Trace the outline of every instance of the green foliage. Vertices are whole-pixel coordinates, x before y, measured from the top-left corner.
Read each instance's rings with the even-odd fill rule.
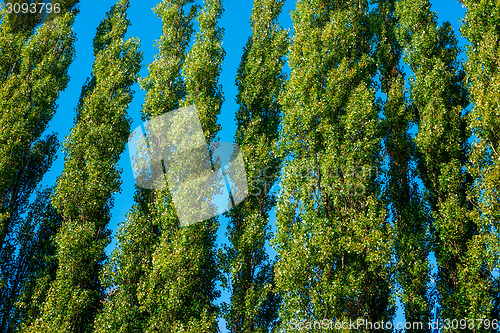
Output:
[[[180,74],[185,58],[185,52],[190,40],[193,32],[192,21],[196,13],[197,6],[191,6],[187,14],[184,13],[184,7],[194,1],[191,0],[176,0],[172,1],[161,1],[153,10],[162,21],[162,34],[158,42],[159,53],[155,56],[155,60],[148,66],[148,76],[141,81],[141,87],[146,91],[146,95],[142,111],[143,119],[148,119],[153,117],[175,109],[179,106],[179,102],[185,95],[185,85]]]
[[[181,228],[176,213],[169,190],[148,190],[138,189],[136,193],[136,203],[129,214],[127,221],[120,229],[119,248],[114,254],[114,262],[109,266],[111,282],[115,287],[109,298],[96,331],[125,332],[212,332],[216,330],[216,308],[213,303],[218,294],[215,289],[215,282],[218,275],[214,249],[215,238],[218,222],[214,219]],[[211,142],[219,129],[216,120],[222,101],[218,77],[224,52],[221,45],[222,31],[216,24],[222,13],[221,1],[209,0],[197,17],[200,29],[191,50],[185,54],[193,30],[192,21],[198,7],[192,5],[187,14],[183,11],[193,1],[162,1],[154,10],[163,21],[163,33],[158,42],[159,52],[149,67],[149,74],[141,83],[146,92],[146,99],[143,105],[143,119],[148,119],[181,106],[195,104],[207,141]]]
[[[20,183],[26,168],[30,149],[40,138],[55,111],[55,103],[60,91],[66,87],[68,80],[67,69],[73,58],[74,48],[73,49],[74,35],[71,28],[75,15],[74,11],[67,13],[43,24],[37,31],[26,40],[22,35],[13,37],[22,47],[19,54],[7,52],[9,58],[7,62],[10,66],[4,73],[4,78],[0,90],[0,126],[2,130],[0,137],[0,247],[2,247],[11,225],[11,219],[16,213]],[[2,25],[3,31],[9,31],[9,21],[4,21]]]
[[[64,150],[66,154],[64,170],[58,180],[53,199],[53,206],[62,217],[63,221],[57,237],[58,255],[58,267],[56,280],[52,284],[46,301],[43,306],[40,317],[25,331],[30,332],[90,332],[104,292],[99,280],[99,275],[104,257],[104,248],[109,242],[110,232],[107,228],[113,193],[119,190],[120,176],[116,165],[125,147],[129,132],[129,121],[125,113],[132,98],[131,85],[136,81],[142,56],[138,49],[138,41],[133,38],[123,41],[129,23],[125,14],[129,1],[120,0],[108,13],[98,28],[94,42],[94,53],[95,59],[91,80],[84,86],[77,110],[76,122],[64,145]]]
[[[383,0],[378,2],[378,9],[374,16],[374,24],[377,40],[377,58],[381,82],[381,89],[386,98],[383,110],[385,118],[384,127],[385,148],[388,156],[388,178],[386,188],[390,211],[393,217],[394,237],[394,249],[396,257],[396,283],[400,286],[399,295],[404,306],[405,318],[407,322],[419,322],[426,323],[430,321],[431,301],[431,293],[428,287],[430,276],[429,261],[428,257],[431,244],[429,232],[429,218],[425,216],[422,200],[415,181],[417,174],[413,165],[415,161],[415,145],[409,133],[410,127],[415,121],[414,115],[406,100],[404,75],[400,66],[402,49],[396,38],[395,30],[398,25],[398,20],[395,16],[395,10],[396,0]]]
[[[147,271],[151,270],[152,260],[152,253],[156,246],[158,235],[158,228],[148,217],[148,205],[151,191],[145,191],[137,190],[135,197],[136,203],[127,216],[127,222],[119,227],[117,237],[118,246],[113,252],[112,256],[104,268],[104,280],[107,284],[108,289],[103,310],[99,314],[95,326],[95,332],[143,332],[143,328],[149,315],[145,307],[141,306],[138,299],[138,288]]]
[[[15,261],[16,273],[16,280],[12,287],[14,291],[9,299],[12,310],[4,320],[4,325],[2,331],[9,332],[20,331],[36,319],[45,300],[50,287],[50,283],[55,279],[57,267],[56,244],[55,237],[59,229],[62,220],[53,207],[50,198],[53,190],[48,188],[38,192],[36,200],[30,205],[27,216],[22,222],[16,233],[16,241],[19,245],[19,251]]]
[[[286,158],[277,209],[278,231],[275,240],[279,258],[276,268],[277,289],[284,299],[280,309],[281,329],[290,329],[294,322],[315,321],[330,318],[340,321],[362,319],[371,321],[390,320],[393,315],[393,304],[390,296],[391,278],[390,258],[392,249],[391,234],[384,208],[378,174],[381,162],[381,138],[379,108],[374,99],[374,83],[375,63],[372,57],[372,32],[369,24],[368,3],[364,1],[343,1],[333,4],[327,1],[299,1],[294,15],[294,37],[289,58],[291,73],[283,98],[283,128],[280,134],[280,146]]]
[[[500,5],[491,1],[463,1],[467,9],[467,13],[462,31],[470,44],[467,51],[467,59],[465,66],[473,106],[470,116],[470,128],[475,138],[470,157],[468,168],[473,178],[473,185],[467,196],[474,208],[471,217],[478,234],[470,240],[460,276],[462,283],[460,291],[466,300],[466,310],[470,318],[500,318],[500,280],[498,276],[498,268],[500,264],[499,224],[500,218],[500,175],[499,134],[500,124],[499,120],[500,98],[498,93],[500,85],[500,74],[498,42],[500,38]]]
[[[38,221],[27,221],[25,215],[29,209],[29,200],[46,171],[50,168],[58,145],[56,137],[53,133],[42,138],[42,134],[55,111],[57,98],[68,82],[67,70],[74,56],[74,37],[72,25],[76,11],[71,9],[76,2],[71,0],[58,17],[50,17],[43,21],[40,15],[19,15],[9,14],[2,10],[2,22],[0,26],[0,47],[1,51],[0,78],[0,257],[0,330],[9,332],[14,329],[20,315],[16,304],[31,278],[30,270],[37,263],[31,263],[32,254],[19,252],[22,248],[35,246],[36,240],[30,239],[29,228],[36,228]]]
[[[2,23],[0,26],[0,47],[2,51],[0,54],[0,79],[2,83],[11,75],[19,72],[21,61],[21,54],[25,43],[32,34],[34,29],[42,20],[41,14],[37,13],[33,15],[17,15],[14,13],[9,13],[4,9],[1,14]],[[26,2],[31,3],[36,1],[23,1],[22,0],[5,2],[5,4],[10,3],[14,4]]]
[[[146,284],[154,262],[153,254],[158,246],[162,228],[166,228],[166,220],[178,223],[170,194],[166,191],[148,190],[137,188],[135,196],[135,204],[127,215],[127,221],[119,227],[117,248],[113,252],[113,256],[106,268],[106,274],[111,291],[108,293],[103,312],[99,316],[95,332],[146,332],[149,324],[154,325],[150,319],[157,309],[153,301],[144,299],[154,297]],[[185,95],[185,88],[180,73],[185,57],[185,52],[192,34],[192,20],[197,10],[193,6],[186,15],[184,11],[186,6],[193,1],[161,1],[153,10],[162,21],[162,34],[157,43],[159,51],[154,60],[148,67],[149,72],[147,77],[141,80],[141,86],[147,92],[142,109],[142,118],[146,120],[172,110],[179,106],[179,99]],[[170,295],[175,298],[175,292],[159,289],[168,295],[157,296],[167,300]]]
[[[217,219],[211,219],[181,228],[171,200],[171,195],[168,190],[156,191],[153,206],[155,210],[153,215],[160,228],[160,235],[157,247],[152,255],[153,264],[139,292],[143,306],[151,313],[144,332],[154,332],[158,330],[166,332],[212,332],[216,330],[217,324],[216,319],[217,309],[213,303],[218,294],[214,286],[219,273],[215,259],[215,245],[216,231],[219,225]],[[194,44],[187,54],[181,68],[185,86],[183,99],[175,102],[181,105],[195,105],[207,142],[211,143],[220,127],[216,123],[222,102],[222,95],[218,80],[224,52],[222,48],[222,30],[216,25],[222,14],[222,6],[220,0],[207,0],[196,18],[200,30],[195,36]]]
[[[270,332],[277,319],[278,298],[273,291],[273,270],[265,249],[266,242],[270,241],[269,210],[275,205],[275,196],[269,193],[279,174],[281,161],[276,152],[276,145],[280,120],[279,95],[283,87],[285,78],[282,69],[288,45],[288,34],[278,25],[277,20],[284,1],[264,0],[255,0],[251,17],[252,34],[246,45],[236,79],[239,91],[237,98],[240,107],[236,115],[237,125],[236,142],[240,147],[244,157],[248,183],[249,195],[246,200],[227,214],[231,219],[227,232],[230,243],[221,259],[227,279],[223,286],[231,290],[231,303],[225,305],[224,314],[229,332]]]
[[[415,75],[410,79],[412,107],[415,111],[418,130],[415,140],[417,150],[419,175],[425,187],[425,199],[430,211],[429,216],[432,221],[433,247],[438,265],[437,286],[443,317],[452,319],[473,318],[464,305],[463,283],[460,271],[467,260],[465,256],[468,246],[468,242],[476,232],[469,218],[469,205],[466,199],[466,190],[469,185],[469,178],[464,169],[466,164],[467,140],[470,134],[466,130],[466,116],[462,115],[468,103],[463,81],[464,75],[457,60],[459,53],[456,38],[449,23],[444,23],[441,27],[437,26],[435,13],[431,12],[429,0],[402,1],[397,4],[396,11],[400,24],[397,31],[398,39],[405,52],[405,60]]]
[[[218,21],[222,15],[223,9],[221,1],[213,0],[206,0],[205,5],[197,17],[197,21],[200,31],[196,34],[194,44],[187,54],[185,63],[182,68],[182,72],[185,77],[186,95],[181,105],[187,106],[195,104],[199,116],[206,140],[209,144],[216,139],[216,134],[220,129],[220,125],[216,124],[223,100],[222,88],[218,82],[218,77],[221,70],[221,66],[225,53],[222,47],[223,30],[218,25]]]
[[[32,237],[29,230],[34,229],[39,221],[28,218],[28,221],[24,216],[25,213],[34,214],[33,209],[37,209],[38,205],[29,205],[29,200],[35,189],[50,166],[55,156],[55,152],[58,146],[56,136],[52,134],[34,144],[27,155],[26,167],[17,184],[18,188],[16,196],[16,201],[12,204],[16,206],[10,218],[9,230],[2,249],[1,256],[1,263],[0,267],[5,284],[0,289],[1,296],[0,300],[1,312],[0,330],[9,332],[13,328],[12,323],[16,323],[19,318],[13,319],[7,319],[13,315],[11,311],[15,311],[14,306],[16,300],[20,297],[21,287],[30,274],[30,265],[38,265],[31,262],[33,254],[28,253],[22,248],[33,246],[32,242],[36,242]]]
[[[138,40],[124,37],[130,24],[126,14],[130,0],[118,0],[99,25],[93,43],[95,60],[91,77],[83,87],[73,128],[64,145],[65,166],[55,188],[36,189],[54,160],[58,144],[55,134],[43,135],[57,107],[56,100],[69,81],[68,68],[74,57],[73,27],[78,0],[52,0],[60,5],[61,13],[24,15],[0,13],[0,332],[218,332],[218,317],[223,316],[231,332],[285,332],[302,324],[315,332],[323,331],[310,324],[324,320],[385,322],[393,320],[396,295],[402,299],[406,322],[430,322],[435,300],[442,309],[441,318],[497,319],[500,315],[500,243],[499,239],[500,219],[500,52],[500,4],[490,0],[461,0],[468,11],[461,31],[470,43],[463,71],[457,39],[449,22],[439,26],[429,0],[298,0],[293,15],[293,42],[277,22],[285,0],[254,0],[251,18],[252,34],[246,44],[236,78],[238,110],[235,140],[243,153],[250,195],[229,213],[228,244],[217,254],[215,242],[219,223],[217,217],[182,228],[169,189],[136,189],[135,203],[118,231],[118,245],[109,259],[104,254],[112,233],[108,228],[114,193],[120,190],[120,170],[116,167],[131,129],[127,111],[142,59]],[[225,53],[222,44],[223,30],[219,26],[223,11],[222,0],[204,0],[202,7],[193,0],[162,0],[153,10],[162,21],[162,34],[157,43],[158,53],[140,83],[146,94],[141,117],[146,121],[183,106],[195,105],[208,146],[217,142],[220,125],[216,124],[224,98],[219,78]],[[230,302],[216,307],[218,278],[231,293]],[[269,241],[279,254],[277,262],[271,262],[265,248]],[[272,236],[269,214],[276,205],[277,233]],[[439,272],[433,278],[428,256],[435,252]],[[287,81],[283,69],[286,53],[292,73]],[[414,74],[406,81],[402,60]],[[279,178],[279,196],[269,193]],[[193,36],[195,18],[200,30]],[[411,134],[414,125],[419,129],[414,139]],[[469,114],[469,95],[473,104]]]

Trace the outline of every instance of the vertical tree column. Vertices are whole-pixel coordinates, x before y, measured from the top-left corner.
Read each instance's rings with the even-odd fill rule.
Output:
[[[382,92],[386,95],[386,101],[383,107],[385,118],[384,126],[385,146],[389,161],[388,174],[387,197],[393,219],[394,239],[394,244],[397,261],[396,266],[396,281],[401,289],[399,295],[404,306],[405,320],[409,322],[417,322],[426,323],[430,321],[431,307],[430,291],[428,287],[430,278],[429,258],[430,242],[429,227],[430,219],[425,215],[422,199],[415,181],[417,174],[414,166],[415,156],[415,145],[409,133],[410,127],[415,121],[415,117],[406,100],[404,75],[400,66],[402,49],[396,38],[396,28],[399,20],[395,17],[395,0],[383,0],[378,2],[378,11],[375,22],[375,26],[377,38],[377,53]],[[423,331],[430,331],[427,327]]]
[[[67,70],[73,59],[75,38],[72,27],[77,10],[72,9],[76,1],[66,1],[58,15],[49,15],[42,24],[40,15],[23,15],[9,14],[3,9],[0,30],[1,63],[0,68],[0,220],[0,331],[12,330],[10,323],[14,304],[19,294],[24,274],[23,254],[19,252],[24,235],[18,234],[24,221],[22,217],[28,210],[30,197],[53,162],[58,145],[56,134],[50,134],[42,138],[42,134],[46,129],[56,110],[56,101],[60,92],[64,90],[69,80]],[[35,33],[34,27],[41,23]]]
[[[466,200],[466,192],[469,181],[465,170],[466,161],[467,137],[464,110],[468,103],[463,81],[464,75],[457,61],[459,51],[456,38],[449,23],[437,26],[435,14],[431,12],[429,0],[413,1],[405,0],[397,3],[396,11],[400,24],[397,32],[398,40],[405,52],[405,61],[414,73],[411,83],[411,102],[416,115],[418,130],[415,140],[417,151],[419,175],[425,187],[425,199],[431,220],[435,254],[438,265],[437,288],[442,309],[442,317],[459,320],[468,317],[461,288],[460,267],[464,262],[469,240],[476,231],[469,217],[469,206]]]
[[[230,332],[270,332],[277,318],[278,299],[273,290],[273,268],[265,249],[266,242],[270,241],[269,211],[275,204],[275,196],[270,192],[279,175],[281,163],[277,150],[277,143],[281,113],[278,99],[283,87],[285,78],[282,69],[289,42],[287,34],[276,22],[285,2],[272,0],[255,0],[253,6],[251,18],[252,35],[247,42],[236,79],[239,92],[237,98],[240,107],[236,115],[237,125],[236,142],[240,147],[245,158],[245,167],[247,175],[249,194],[245,201],[228,213],[231,219],[227,232],[230,243],[226,249],[223,266],[228,277],[226,287],[231,289],[231,302],[226,307],[224,316]]]
[[[135,82],[140,68],[141,54],[138,50],[138,41],[133,38],[123,41],[129,22],[125,14],[129,4],[128,0],[120,0],[112,8],[98,27],[93,45],[95,58],[92,75],[82,90],[82,94],[77,109],[76,123],[64,145],[66,155],[64,169],[56,185],[53,204],[63,220],[57,239],[59,260],[56,280],[52,285],[40,318],[29,328],[28,332],[91,332],[97,310],[100,308],[104,290],[99,278],[103,260],[105,256],[104,249],[110,240],[110,232],[107,228],[112,204],[112,195],[120,189],[120,172],[116,165],[125,147],[130,130],[130,126],[126,111],[132,97],[131,85]]]
[[[466,72],[473,105],[471,115],[470,127],[473,132],[475,140],[470,157],[469,170],[474,178],[474,185],[469,194],[469,199],[474,208],[471,218],[478,232],[470,242],[467,255],[462,263],[460,277],[463,282],[460,291],[467,300],[467,313],[469,318],[500,318],[500,280],[498,274],[500,263],[500,246],[499,241],[500,217],[500,97],[498,92],[500,88],[500,4],[489,1],[464,1],[467,11],[463,32],[470,44],[467,53]]]
[[[305,321],[304,325],[327,318],[342,321],[362,319],[373,322],[391,320],[393,313],[390,296],[392,239],[381,195],[379,169],[381,162],[381,139],[379,107],[375,102],[374,76],[376,64],[372,56],[372,31],[368,23],[368,1],[299,1],[294,15],[294,37],[289,58],[291,75],[283,96],[283,129],[280,136],[280,146],[286,159],[281,184],[282,188],[278,199],[276,247],[279,255],[276,271],[277,288],[283,297],[280,313],[282,328],[288,330]]]
[[[113,258],[107,266],[109,272],[111,291],[107,298],[104,310],[99,317],[96,327],[96,332],[180,332],[187,329],[196,330],[188,324],[194,313],[184,301],[186,297],[181,288],[190,284],[194,279],[182,278],[182,265],[188,265],[192,259],[183,247],[179,253],[172,253],[168,247],[170,243],[180,246],[176,233],[179,228],[179,223],[168,185],[166,189],[147,189],[137,188],[135,196],[135,204],[127,215],[127,220],[118,230],[118,246],[113,253]],[[199,7],[192,5],[193,0],[163,0],[153,10],[162,21],[162,34],[157,42],[158,52],[154,60],[148,67],[149,73],[140,83],[147,94],[142,109],[142,120],[149,120],[178,108],[186,94],[186,85],[180,73],[186,59],[186,51],[193,32],[193,20]],[[175,266],[170,268],[162,263],[169,259]],[[199,331],[204,328],[198,325]],[[207,325],[212,326],[213,320]]]
[[[219,274],[215,253],[216,232],[219,225],[217,219],[213,218],[186,226],[180,226],[179,218],[172,202],[172,194],[167,190],[157,191],[154,203],[156,211],[153,215],[160,227],[161,233],[158,246],[152,256],[153,265],[140,292],[146,307],[153,312],[148,321],[146,332],[154,332],[158,330],[166,332],[215,332],[217,328],[217,307],[213,304],[218,295],[216,288],[216,280]],[[178,100],[180,106],[195,105],[207,145],[213,143],[220,126],[216,123],[223,99],[221,88],[218,82],[224,51],[222,47],[222,29],[217,25],[222,14],[223,8],[220,0],[206,0],[196,18],[199,30],[195,35],[193,47],[187,52],[182,68],[182,73],[185,80],[185,96]],[[173,161],[184,166],[186,161]],[[193,163],[203,163],[202,160]]]

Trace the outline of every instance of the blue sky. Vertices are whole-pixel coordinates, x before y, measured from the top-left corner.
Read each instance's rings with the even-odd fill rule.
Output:
[[[47,132],[57,132],[61,144],[69,133],[75,116],[75,110],[82,87],[91,72],[93,63],[92,42],[97,26],[114,2],[106,0],[83,0],[80,5],[80,12],[76,19],[74,28],[77,36],[76,49],[76,57],[69,71],[71,80],[67,88],[60,96],[58,110]],[[237,109],[235,98],[237,91],[234,80],[244,45],[251,32],[249,20],[253,1],[248,0],[226,1],[222,4],[226,7],[219,25],[225,29],[223,44],[226,54],[220,79],[223,89],[225,100],[218,122],[223,126],[219,136],[221,141],[232,142],[236,127],[234,116]],[[152,61],[157,50],[153,45],[161,33],[161,22],[151,10],[159,0],[131,0],[128,16],[132,24],[128,31],[128,36],[138,37],[141,42],[141,49],[144,54],[143,67],[140,73],[143,77],[147,75],[147,65]],[[122,191],[115,195],[111,221],[109,226],[115,233],[119,223],[125,221],[125,215],[133,204],[134,180],[129,160],[129,152],[125,151],[119,163],[122,170]],[[453,25],[457,34],[465,11],[458,0],[431,0],[433,10],[438,12],[439,22],[448,21]],[[135,128],[141,124],[140,111],[144,97],[144,93],[136,83],[134,98],[129,108],[129,115],[133,121],[131,127]],[[59,151],[57,159],[43,181],[44,185],[53,185],[62,171],[64,163],[64,155]],[[295,0],[287,0],[279,22],[286,29],[293,27],[290,12],[295,6]],[[227,224],[226,218],[221,217],[218,244],[225,242],[224,234]],[[224,292],[221,300],[228,300],[228,294]],[[402,319],[401,308],[397,316],[397,321]],[[108,248],[109,253],[115,245],[114,240]],[[465,46],[465,40],[459,37],[460,44]],[[222,331],[227,331],[221,322]]]

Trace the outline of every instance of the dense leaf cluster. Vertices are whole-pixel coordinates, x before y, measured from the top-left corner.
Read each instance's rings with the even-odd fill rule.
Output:
[[[324,332],[324,320],[386,322],[394,320],[398,297],[402,303],[406,321],[425,324],[415,331],[429,332],[434,315],[449,319],[498,319],[500,315],[500,50],[500,3],[490,0],[460,0],[467,11],[461,31],[469,43],[464,62],[455,32],[449,23],[439,24],[429,0],[297,0],[293,16],[293,34],[278,25],[284,0],[254,0],[250,21],[252,32],[245,46],[235,80],[238,88],[235,138],[244,158],[249,194],[243,202],[226,213],[228,243],[219,248],[215,243],[220,221],[216,217],[182,228],[170,189],[135,189],[135,203],[117,232],[118,245],[109,258],[104,251],[112,236],[108,228],[114,194],[120,190],[121,172],[117,165],[131,131],[127,108],[133,97],[132,85],[138,81],[146,93],[141,112],[144,122],[181,107],[195,105],[208,149],[218,141],[218,119],[224,99],[219,77],[224,56],[221,0],[161,0],[154,10],[163,25],[157,52],[145,78],[138,78],[142,57],[137,38],[127,38],[129,0],[117,0],[98,27],[93,42],[94,66],[77,102],[74,125],[63,143],[64,169],[53,187],[43,188],[39,185],[53,162],[59,145],[56,135],[44,133],[57,109],[56,99],[69,82],[68,69],[74,57],[74,28],[78,0],[60,0],[61,13],[24,15],[1,11],[0,36],[0,332],[218,332],[221,317],[230,332],[287,332],[302,327],[312,332]],[[228,301],[216,306],[221,288],[231,293]],[[277,259],[269,258],[269,245],[277,252]],[[276,229],[271,222],[274,208],[276,215]],[[431,270],[434,256],[437,272]],[[359,331],[374,331],[364,325]],[[470,332],[499,330],[484,328]]]

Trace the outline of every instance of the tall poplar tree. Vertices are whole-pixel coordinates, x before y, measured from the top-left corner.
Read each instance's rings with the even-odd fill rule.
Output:
[[[24,262],[27,258],[20,251],[23,241],[23,216],[28,210],[30,198],[54,159],[57,148],[56,134],[50,134],[42,138],[44,132],[57,107],[56,102],[60,92],[66,87],[68,80],[67,70],[73,59],[74,53],[74,36],[72,25],[77,11],[73,8],[77,1],[67,1],[60,4],[60,13],[48,15],[42,23],[42,14],[25,15],[9,14],[3,8],[0,29],[1,64],[0,69],[0,151],[0,330],[11,330],[13,304],[19,295],[27,267]],[[38,24],[38,30],[33,31]]]
[[[215,283],[218,274],[214,251],[215,233],[219,223],[214,219],[181,228],[169,189],[158,189],[152,190],[138,189],[136,193],[136,203],[128,215],[127,222],[120,228],[119,249],[115,253],[115,264],[110,266],[113,291],[109,296],[105,310],[99,320],[96,331],[151,332],[211,332],[216,330],[216,308],[213,303],[216,296]],[[159,53],[149,67],[149,74],[141,83],[146,92],[146,98],[142,112],[145,121],[182,106],[195,104],[207,143],[213,142],[219,127],[216,123],[223,97],[217,80],[224,53],[221,45],[222,31],[217,24],[223,10],[220,0],[207,0],[197,18],[200,30],[190,51],[185,53],[193,31],[192,20],[199,6],[192,5],[186,14],[185,10],[192,1],[163,1],[154,9],[164,24],[159,43]]]
[[[83,88],[77,110],[75,124],[64,145],[65,161],[63,173],[58,179],[53,198],[53,206],[64,219],[57,235],[58,265],[56,279],[52,284],[40,316],[26,331],[31,332],[88,332],[92,330],[95,315],[100,306],[104,291],[99,279],[105,247],[110,242],[110,232],[107,228],[112,204],[112,195],[120,188],[120,172],[116,165],[127,141],[130,126],[126,111],[132,97],[131,85],[136,81],[142,56],[138,49],[138,41],[133,38],[123,40],[129,24],[126,13],[129,4],[129,0],[120,0],[111,9],[98,27],[93,43],[95,59],[91,77]]]
[[[62,220],[53,207],[50,197],[53,192],[53,188],[47,188],[38,192],[35,200],[29,207],[27,215],[22,221],[17,229],[15,237],[18,249],[14,264],[15,268],[11,292],[5,310],[1,325],[1,332],[17,332],[23,330],[37,318],[48,293],[51,282],[56,278],[57,265],[56,246],[55,237],[60,226]]]
[[[469,194],[469,199],[475,208],[471,216],[477,232],[469,243],[467,255],[462,262],[460,275],[462,282],[460,292],[467,301],[465,309],[468,318],[500,319],[500,281],[497,268],[500,267],[500,246],[499,242],[500,218],[500,136],[500,123],[499,119],[500,101],[499,89],[500,83],[499,41],[500,37],[500,4],[489,1],[463,1],[467,11],[462,32],[469,42],[465,66],[470,94],[473,105],[469,125],[475,139],[470,157],[469,171],[473,175],[474,185]]]
[[[55,111],[57,98],[68,82],[67,70],[73,59],[74,53],[72,24],[77,11],[71,10],[77,1],[69,1],[62,4],[60,13],[49,16],[34,34],[30,34],[38,22],[35,15],[33,19],[20,19],[15,15],[4,13],[1,29],[0,42],[7,43],[6,52],[1,54],[6,60],[2,64],[2,86],[0,92],[0,126],[5,129],[0,136],[0,249],[2,247],[11,227],[19,212],[19,200],[23,201],[22,193],[23,181],[30,156],[30,150],[33,145],[39,145],[52,138],[40,139]],[[36,182],[31,179],[24,179],[29,182]]]
[[[293,17],[294,35],[289,58],[291,73],[283,98],[283,129],[280,135],[280,144],[285,160],[280,193],[278,198],[276,247],[279,257],[276,269],[277,288],[283,298],[280,310],[281,328],[289,330],[301,326],[314,332],[321,332],[322,328],[312,327],[312,321],[320,321],[326,318],[339,321],[363,319],[372,322],[390,320],[394,314],[390,295],[391,273],[390,263],[392,247],[390,230],[381,193],[378,171],[381,161],[381,138],[379,108],[375,102],[374,75],[376,68],[372,52],[372,32],[368,23],[368,1],[298,1]]]
[[[168,211],[164,205],[170,205],[170,213],[169,217],[173,218],[175,212],[167,193],[163,193],[159,190],[142,189],[138,187],[134,196],[135,204],[127,215],[127,221],[119,227],[117,248],[113,252],[112,260],[106,268],[108,281],[111,292],[107,295],[104,310],[99,316],[95,328],[95,332],[146,332],[150,317],[157,309],[146,306],[142,290],[149,273],[153,268],[153,254],[158,245],[162,227],[157,216]],[[185,53],[193,32],[192,21],[196,13],[196,7],[192,6],[185,12],[192,0],[166,1],[160,2],[153,10],[162,21],[162,34],[158,41],[158,52],[153,62],[148,65],[149,75],[140,81],[142,87],[146,92],[146,97],[141,111],[143,120],[148,120],[179,107],[179,99],[185,96],[185,85],[180,75],[181,69],[185,59]],[[156,207],[156,199],[159,195],[160,207]],[[161,198],[166,199],[163,204]]]
[[[386,188],[394,227],[394,243],[396,258],[396,282],[400,286],[399,295],[403,304],[406,321],[426,323],[430,321],[431,303],[429,256],[431,241],[429,233],[429,218],[425,215],[421,195],[415,180],[417,173],[414,166],[415,158],[415,145],[410,135],[410,126],[415,123],[415,116],[406,100],[405,76],[401,67],[402,48],[397,39],[395,30],[398,24],[398,20],[395,16],[395,0],[380,0],[378,4],[378,9],[374,17],[374,26],[377,38],[377,58],[380,76],[382,92],[386,97],[383,109],[385,118],[384,125],[384,133],[385,147],[388,157],[388,184]]]
[[[171,200],[172,196],[167,190],[157,191],[154,203],[158,213],[153,215],[160,225],[161,231],[158,246],[153,254],[153,264],[140,293],[146,308],[150,309],[151,313],[145,332],[154,332],[158,330],[166,332],[213,332],[217,330],[217,309],[213,302],[218,295],[216,288],[216,280],[219,274],[215,254],[215,244],[216,232],[219,225],[217,219],[213,218],[187,226],[181,227]],[[198,114],[205,139],[208,145],[214,142],[220,126],[216,124],[223,99],[218,79],[224,54],[222,46],[222,29],[218,27],[218,21],[222,14],[223,8],[220,0],[206,0],[196,18],[199,30],[196,34],[192,48],[187,52],[185,61],[182,65],[182,73],[185,79],[185,95],[179,102],[179,106],[194,105]]]
[[[404,0],[397,3],[396,11],[400,24],[397,32],[399,41],[405,52],[404,59],[414,74],[411,80],[411,106],[415,112],[418,128],[418,132],[415,139],[418,161],[418,172],[425,188],[425,198],[431,220],[431,230],[433,234],[434,251],[438,265],[437,287],[443,318],[460,320],[468,317],[465,296],[462,291],[463,280],[461,276],[461,266],[465,263],[468,243],[476,231],[469,217],[469,205],[466,199],[466,193],[470,178],[465,171],[468,133],[466,129],[466,119],[465,112],[468,102],[463,80],[464,74],[457,60],[460,51],[457,45],[457,41],[450,24],[446,23],[438,27],[435,14],[431,10],[429,0],[410,1]]]
[[[244,157],[249,190],[249,197],[229,213],[231,221],[228,227],[228,233],[230,244],[226,249],[223,265],[229,280],[225,286],[231,290],[231,302],[225,306],[225,318],[230,332],[270,332],[277,317],[279,301],[273,290],[273,267],[266,252],[265,247],[271,236],[269,221],[269,210],[275,205],[275,196],[270,192],[279,174],[281,161],[277,154],[276,148],[281,114],[278,99],[284,84],[285,76],[282,71],[284,62],[283,58],[288,48],[288,34],[279,25],[277,20],[285,1],[267,0],[254,0],[251,19],[252,35],[247,41],[236,79],[239,92],[237,98],[240,107],[236,115],[237,125],[236,142],[240,147]]]

